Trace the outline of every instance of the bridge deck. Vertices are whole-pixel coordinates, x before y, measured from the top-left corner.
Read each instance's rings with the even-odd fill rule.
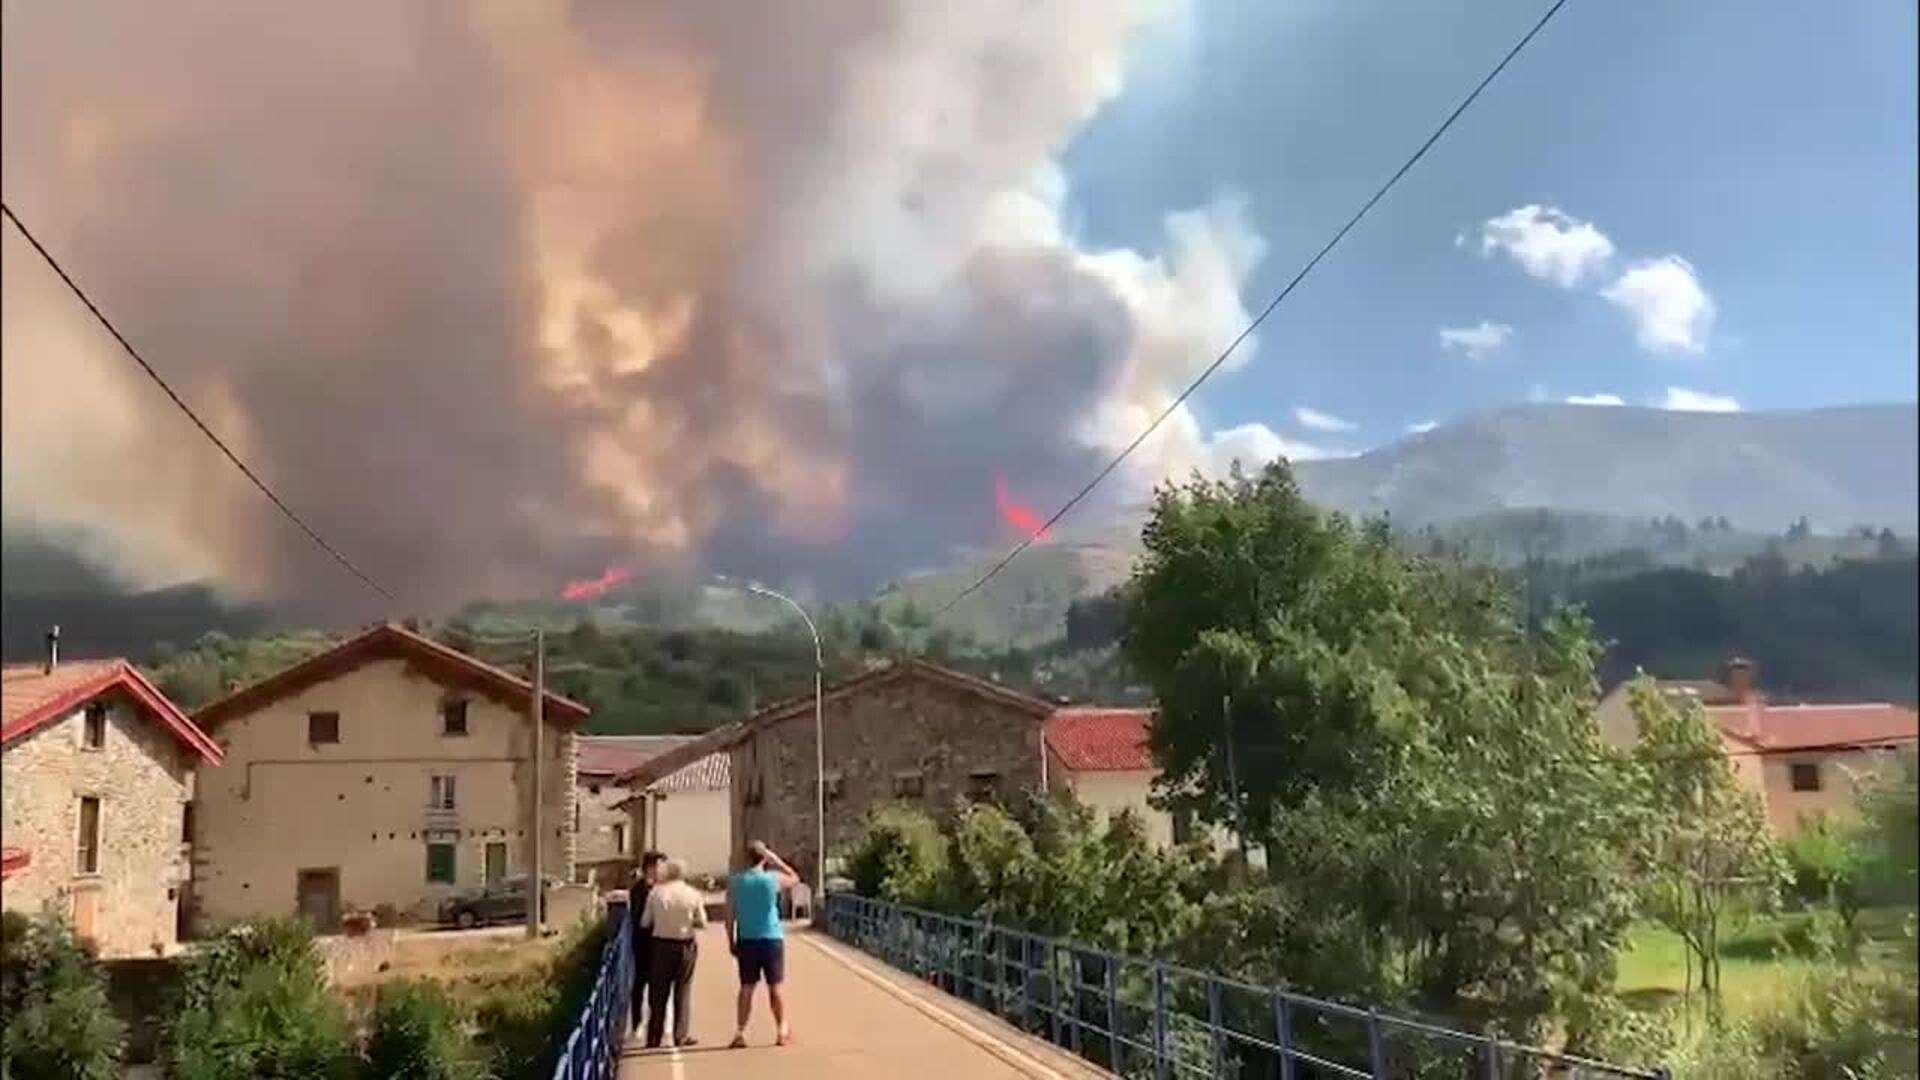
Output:
[[[1082,1080],[1107,1074],[1081,1060],[819,933],[803,930],[791,933],[787,949],[787,996],[794,1041],[785,1048],[773,1046],[774,1030],[762,990],[757,996],[747,1049],[730,1050],[737,980],[722,929],[711,928],[702,936],[694,991],[692,1032],[700,1045],[682,1050],[642,1051],[638,1035],[630,1040],[619,1071],[621,1080],[718,1080],[761,1077],[797,1080],[833,1076],[909,1077],[913,1080],[1043,1078],[1050,1080]]]

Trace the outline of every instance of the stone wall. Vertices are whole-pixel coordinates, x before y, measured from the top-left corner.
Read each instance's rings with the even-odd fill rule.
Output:
[[[0,766],[4,797],[4,834],[8,845],[28,849],[32,863],[0,887],[0,901],[8,909],[33,913],[48,909],[73,918],[77,893],[93,893],[95,938],[104,957],[121,958],[164,955],[177,945],[178,891],[185,887],[189,861],[183,838],[184,808],[191,791],[190,751],[129,698],[114,690],[105,697],[109,704],[107,735],[102,750],[82,749],[83,709],[45,725],[6,747]],[[98,874],[80,874],[78,863],[80,798],[95,796],[101,801]]]
[[[1012,703],[927,675],[909,672],[827,702],[824,719],[826,771],[831,791],[826,808],[828,856],[838,857],[858,835],[870,808],[892,801],[945,815],[969,797],[974,776],[986,773],[999,796],[1041,788],[1041,718]],[[809,711],[754,733],[733,752],[736,847],[754,838],[768,842],[807,880],[815,877],[815,728]],[[913,784],[917,776],[918,794],[904,793],[897,784]]]
[[[633,833],[628,810],[614,808],[632,793],[626,788],[615,784],[612,777],[604,774],[579,774],[575,785],[576,807],[577,865],[597,864],[618,858],[634,856],[642,846]],[[615,825],[621,827],[616,834]]]

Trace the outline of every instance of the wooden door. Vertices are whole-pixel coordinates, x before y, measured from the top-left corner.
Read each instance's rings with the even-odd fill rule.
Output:
[[[99,892],[94,889],[76,889],[72,895],[72,923],[75,936],[81,941],[92,942],[96,941],[99,903]]]
[[[501,881],[506,876],[507,846],[504,842],[490,842],[485,846],[484,859],[484,883],[491,885]]]
[[[299,870],[297,877],[297,896],[298,914],[309,921],[318,933],[331,933],[338,929],[340,918],[340,891],[339,872],[337,868]]]

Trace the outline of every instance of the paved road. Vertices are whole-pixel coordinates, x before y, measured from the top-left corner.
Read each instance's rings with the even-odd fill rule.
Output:
[[[644,1051],[638,1038],[631,1040],[620,1073],[621,1080],[721,1080],[758,1078],[804,1080],[821,1077],[910,1077],[914,1080],[1043,1078],[1047,1080],[1082,1080],[1107,1074],[935,989],[811,931],[794,931],[789,938],[787,987],[794,1042],[785,1048],[774,1046],[774,1027],[765,1007],[764,989],[758,996],[747,1049],[729,1050],[737,981],[722,930],[714,926],[702,938],[694,994],[693,1033],[701,1045],[677,1051]]]

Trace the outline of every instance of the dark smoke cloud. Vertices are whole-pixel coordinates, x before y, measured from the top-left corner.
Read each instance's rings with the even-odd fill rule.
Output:
[[[1007,535],[993,513],[991,475],[1005,469],[1024,497],[1046,504],[1069,495],[1202,348],[1233,329],[1239,282],[1259,250],[1230,212],[1176,221],[1168,262],[1078,249],[1060,233],[1053,155],[1119,85],[1126,44],[1163,3],[1018,4],[651,2],[239,5],[202,0],[150,5],[99,1],[10,7],[5,14],[4,165],[6,196],[185,395],[331,540],[418,611],[484,595],[541,593],[614,562],[672,575],[719,569],[847,591]],[[206,566],[258,593],[361,616],[366,599],[181,425],[8,239],[7,509],[10,517],[104,527],[148,562]],[[1185,416],[1148,470],[1204,460],[1208,445]]]

